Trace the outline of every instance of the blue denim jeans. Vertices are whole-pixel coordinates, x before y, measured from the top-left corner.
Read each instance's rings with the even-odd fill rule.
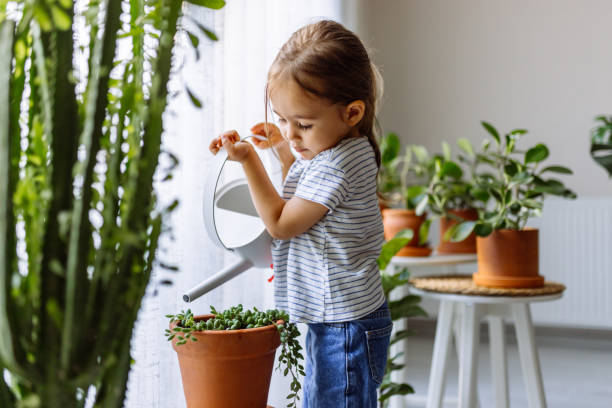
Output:
[[[387,358],[387,353],[393,324],[386,301],[379,309],[360,319],[346,322],[309,324],[306,339],[306,375],[304,381],[304,395],[303,408],[377,408],[377,390],[383,379]]]

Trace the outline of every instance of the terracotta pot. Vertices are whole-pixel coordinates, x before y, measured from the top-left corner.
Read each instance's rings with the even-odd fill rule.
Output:
[[[206,331],[194,332],[197,342],[189,340],[184,345],[176,346],[177,336],[171,342],[178,356],[187,408],[209,408],[213,407],[234,408],[266,408],[276,349],[280,344],[280,335],[275,325],[270,325],[265,327],[239,330]],[[214,315],[195,316],[195,320],[207,320]],[[169,328],[176,327],[175,322]]]
[[[418,217],[414,210],[398,209],[386,209],[382,211],[383,219],[385,240],[391,240],[401,229],[412,229],[414,233],[412,240],[395,255],[402,256],[425,257],[430,255],[432,250],[427,244],[420,246],[418,244],[419,239],[418,235],[419,229],[422,224],[426,219],[426,213]]]
[[[540,287],[544,285],[544,277],[539,275],[538,234],[538,229],[529,228],[522,230],[510,230],[506,229],[496,230],[486,237],[477,237],[477,248],[478,272],[473,275],[474,282],[478,285],[490,287],[507,288],[529,288]]]
[[[385,202],[382,198],[379,197],[378,200],[379,208],[382,214],[382,211],[388,208]]]
[[[440,218],[440,242],[437,248],[438,253],[444,254],[465,253],[476,253],[476,236],[473,231],[465,240],[458,242],[444,241],[443,237],[447,230],[454,225],[457,224],[457,220],[446,217]],[[449,212],[452,214],[462,218],[465,220],[474,221],[478,220],[478,212],[474,209],[466,209],[462,210],[450,210]]]

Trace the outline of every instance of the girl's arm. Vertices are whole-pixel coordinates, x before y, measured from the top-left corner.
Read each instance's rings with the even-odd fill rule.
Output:
[[[289,170],[291,166],[295,160],[295,156],[293,155],[287,142],[283,142],[276,147],[276,150],[279,156],[281,162],[282,172],[282,177],[283,181],[284,181]]]
[[[246,174],[250,192],[257,212],[264,223],[268,231],[274,238],[286,240],[305,232],[320,220],[328,211],[326,206],[297,197],[293,197],[287,201],[278,194],[271,181],[260,159],[251,144],[241,141],[236,131],[228,131],[212,142],[209,149],[215,154],[221,147],[226,149],[229,159],[240,162]]]

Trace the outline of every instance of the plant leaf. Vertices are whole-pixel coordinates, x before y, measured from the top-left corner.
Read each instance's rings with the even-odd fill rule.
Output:
[[[414,233],[411,229],[402,229],[390,240],[383,244],[380,255],[377,259],[377,262],[380,270],[384,270],[387,266],[391,259],[398,251],[412,240]]]
[[[187,92],[192,103],[198,108],[202,108],[202,104],[200,100],[196,97],[188,87],[186,87]]]
[[[426,211],[429,200],[429,197],[426,193],[419,201],[415,209],[416,215],[420,216],[421,215]]]
[[[477,223],[476,221],[463,221],[465,222],[458,223],[454,225],[444,234],[444,240],[454,242],[460,242],[466,239],[473,231]]]
[[[477,223],[474,229],[474,231],[476,235],[481,237],[485,237],[491,234],[493,230],[492,224],[479,222],[480,223]]]
[[[443,141],[441,145],[442,145],[443,157],[445,161],[451,160],[451,156],[452,156],[450,145],[445,141]]]
[[[226,4],[224,0],[185,0],[189,3],[205,7],[212,9],[219,9],[223,8]]]
[[[490,124],[484,121],[480,121],[483,126],[490,134],[495,140],[496,141],[498,146],[501,144],[500,137],[498,131]]]
[[[399,137],[394,133],[390,133],[383,137],[380,144],[381,156],[381,161],[384,165],[389,163],[398,156],[400,149],[400,144]]]
[[[461,150],[463,150],[468,156],[473,157],[475,156],[474,151],[471,142],[466,138],[460,138],[457,140],[457,144]]]
[[[427,241],[429,230],[432,220],[430,219],[426,219],[421,225],[419,229],[419,245],[424,245]]]
[[[447,176],[449,176],[458,179],[462,177],[463,176],[463,172],[460,166],[455,163],[451,161],[445,161],[442,167],[441,173],[440,176],[441,178]]]
[[[549,151],[547,147],[543,144],[539,144],[529,149],[525,154],[525,163],[539,162],[545,159],[549,156]]]
[[[572,170],[566,167],[556,165],[554,166],[549,166],[543,169],[542,169],[540,173],[543,173],[548,171],[563,174],[573,174]]]

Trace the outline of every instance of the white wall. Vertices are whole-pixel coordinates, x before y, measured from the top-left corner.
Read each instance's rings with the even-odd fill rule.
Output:
[[[612,113],[612,0],[482,0],[376,1],[344,1],[347,25],[359,33],[366,44],[373,48],[375,61],[382,69],[386,87],[381,116],[381,123],[385,132],[396,131],[405,143],[419,143],[438,151],[442,139],[453,143],[458,137],[466,137],[479,145],[486,135],[479,122],[486,119],[504,133],[515,128],[526,128],[530,132],[519,146],[526,147],[539,142],[546,143],[552,152],[548,163],[565,165],[573,169],[575,174],[565,179],[567,185],[581,195],[612,195],[612,183],[601,168],[594,164],[588,153],[590,129],[594,126],[594,117],[602,113]]]

